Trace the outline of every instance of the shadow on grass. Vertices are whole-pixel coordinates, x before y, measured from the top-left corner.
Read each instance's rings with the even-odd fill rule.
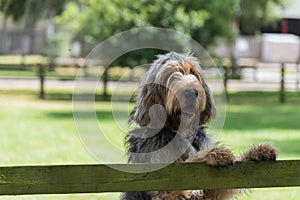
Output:
[[[300,133],[300,125],[299,121],[300,117],[300,95],[297,93],[287,92],[288,103],[284,104],[279,104],[277,96],[278,98],[277,92],[238,92],[231,94],[230,102],[228,103],[224,130],[259,130],[266,129],[299,130]],[[114,118],[111,111],[101,110],[97,110],[97,117],[99,121],[104,120],[113,120]],[[62,119],[65,118],[73,118],[72,112],[52,112],[48,113],[49,117]],[[60,94],[56,97],[54,93],[52,97],[57,100],[59,97],[65,100],[70,100],[72,96],[71,94],[66,94],[65,98]],[[120,111],[120,112],[116,114],[122,118],[128,118],[128,114]],[[96,96],[96,101],[103,101],[102,96]]]
[[[67,93],[61,93],[47,92],[45,96],[45,100],[63,101],[72,101],[73,97],[73,94],[71,92]],[[99,94],[96,94],[95,96],[95,100],[98,101],[110,101],[111,99],[111,95],[104,96]],[[88,95],[87,93],[86,95]],[[84,94],[83,95],[84,97]]]
[[[228,101],[227,103],[230,105],[234,104],[243,105],[247,104],[260,105],[270,104],[277,105],[300,105],[300,92],[286,92],[286,100],[285,104],[279,104],[279,92],[269,91],[242,91],[240,92],[233,92],[229,94]],[[69,91],[68,92],[64,91],[54,92],[56,91],[46,91],[45,98],[47,100],[53,100],[72,101],[72,97],[73,93]],[[94,98],[98,101],[111,101],[111,93],[106,96],[100,94],[96,94]],[[121,95],[114,95],[114,98],[119,100],[120,102],[124,101],[128,101],[128,96],[120,94]],[[131,102],[135,99],[135,94],[133,94],[130,99]],[[33,94],[32,90],[31,92],[26,94]],[[16,92],[20,94],[21,90]],[[34,95],[39,96],[35,92]]]
[[[45,98],[45,100],[62,101],[72,101],[73,99],[73,94],[71,93],[46,93]],[[110,94],[105,96],[100,94],[97,94],[94,96],[96,101],[103,101],[110,102],[112,97],[112,95]],[[121,102],[128,102],[128,96],[126,95],[114,95],[114,101]],[[87,97],[91,96],[91,94],[82,94],[83,100],[86,96]],[[133,102],[134,100],[134,95],[130,97],[129,102]]]
[[[67,91],[63,90],[51,91],[46,90],[45,92],[45,96],[43,100],[56,101],[72,101],[73,97],[73,95],[72,91],[68,90]],[[39,99],[39,92],[38,90],[30,89],[26,90],[22,89],[0,89],[0,93],[1,95],[17,97],[15,96],[27,96],[34,99]],[[95,100],[98,101],[105,101],[110,102],[112,97],[110,93],[106,96],[105,96],[100,93],[95,95]],[[124,94],[120,94],[118,95],[114,95],[114,101],[123,102],[128,102],[128,96],[129,95]],[[135,94],[134,94],[130,97],[129,101],[132,103],[135,97]],[[91,94],[82,94],[83,98],[86,95],[86,96],[90,96]]]
[[[73,113],[68,111],[63,112],[57,111],[46,112],[47,117],[57,119],[64,120],[73,119]],[[100,121],[113,121],[114,119],[113,113],[110,111],[98,111],[96,112],[97,120]],[[91,117],[91,113],[83,112],[79,113],[76,114],[78,114],[77,116],[83,119],[90,119]],[[127,112],[119,111],[117,113],[121,119],[127,120],[128,119],[128,115]]]

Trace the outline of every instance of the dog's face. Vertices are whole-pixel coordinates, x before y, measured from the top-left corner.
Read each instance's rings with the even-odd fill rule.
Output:
[[[160,57],[152,64],[149,70],[142,79],[140,90],[137,97],[137,105],[132,119],[141,126],[147,126],[151,128],[159,128],[163,126],[168,126],[176,130],[181,128],[185,129],[192,126],[202,125],[209,121],[215,114],[215,107],[207,85],[200,71],[200,67],[196,59],[189,55],[183,55],[175,53],[170,53]]]
[[[196,117],[205,110],[206,100],[206,96],[204,88],[202,86],[202,81],[199,75],[197,68],[187,62],[186,62],[181,65],[178,63],[167,64],[164,71],[158,75],[158,79],[164,80],[165,78],[166,82],[167,94],[165,100],[165,105],[166,111],[169,116],[180,115],[184,118],[192,118]],[[166,75],[165,71],[173,71],[169,75],[165,76]]]

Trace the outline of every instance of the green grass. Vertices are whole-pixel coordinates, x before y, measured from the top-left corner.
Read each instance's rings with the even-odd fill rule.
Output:
[[[278,94],[275,92],[239,92],[230,94],[230,100],[227,109],[227,114],[222,136],[222,141],[228,146],[237,154],[241,153],[254,144],[258,144],[264,142],[272,142],[279,150],[279,159],[300,159],[300,148],[299,144],[300,140],[300,125],[299,121],[300,117],[300,109],[299,105],[300,101],[300,93],[287,93],[288,102],[285,104],[278,104]],[[251,199],[260,200],[270,199],[274,200],[285,199],[294,200],[299,199],[300,192],[299,188],[276,188],[267,189],[256,189],[252,190],[242,197],[243,200],[247,200]]]
[[[28,64],[45,63],[47,62],[47,58],[40,55],[27,55],[23,57],[22,58],[21,54],[13,54],[11,55],[0,55],[1,64],[8,64],[12,65],[12,64],[16,65],[21,63]]]
[[[300,95],[293,93],[288,93],[288,103],[282,105],[278,103],[276,92],[266,92],[262,93],[254,92],[241,92],[236,94],[232,94],[230,103],[228,104],[227,111],[226,120],[223,132],[223,138],[226,143],[233,145],[236,151],[241,151],[250,146],[264,141],[269,141],[279,148],[280,152],[280,158],[285,159],[300,158],[300,148],[298,144],[300,140],[300,125],[299,121],[300,117],[300,111],[299,107],[300,99]],[[231,137],[235,138],[233,141]]]
[[[28,71],[16,70],[1,70],[0,72],[0,76],[5,77],[19,77],[17,78],[22,77],[37,77],[37,73],[32,71]]]
[[[43,101],[37,99],[30,90],[25,95],[12,93],[5,91],[5,95],[0,91],[0,126],[2,131],[0,133],[0,150],[1,160],[0,162],[2,166],[25,165],[58,164],[71,164],[78,163],[85,164],[98,163],[85,149],[80,140],[72,117],[72,105],[70,101],[51,101],[47,100]],[[5,197],[1,197],[1,199],[73,199],[77,200],[90,199],[111,199],[111,196],[117,197],[120,194],[90,194],[79,194],[77,195],[46,195]],[[100,102],[97,106],[104,112],[109,103],[107,102]],[[109,152],[103,152],[103,154],[109,154]],[[107,123],[103,123],[107,126]]]
[[[38,73],[36,69],[30,70],[5,70],[1,69],[0,72],[0,77],[6,77],[23,78],[38,78]],[[64,74],[56,72],[47,72],[46,74],[46,78],[50,78],[48,77],[61,79],[68,80],[74,80],[75,78],[75,74],[65,73]]]
[[[44,164],[69,164],[98,163],[85,149],[77,133],[73,119],[72,108],[72,103],[70,100],[70,91],[57,91],[53,90],[46,95],[47,100],[39,100],[36,95],[36,91],[2,90],[0,93],[0,125],[1,129],[0,136],[0,147],[1,165],[21,165]],[[227,106],[227,113],[223,131],[220,139],[237,154],[242,152],[253,145],[267,141],[274,143],[280,150],[280,154],[279,159],[300,159],[300,125],[299,121],[300,117],[300,95],[293,93],[288,93],[288,102],[284,105],[279,104],[277,100],[278,95],[274,92],[240,92],[238,93],[231,93],[229,102]],[[109,101],[97,101],[95,106],[99,123],[108,138],[114,145],[118,147],[122,146],[123,134],[118,127],[111,112],[111,105]],[[300,188],[276,188],[274,189],[255,189],[242,197],[243,200],[256,199],[271,199],[276,200],[287,199],[291,200],[296,199],[300,196]],[[117,199],[119,194],[78,194],[76,195],[46,195],[1,197],[1,199],[73,199],[77,200],[86,199]],[[101,150],[103,155],[110,157],[114,157],[108,149],[101,148],[102,144],[97,144]],[[120,102],[117,109],[130,109],[134,105]],[[66,94],[63,100],[54,100],[60,98],[54,98]],[[125,122],[127,117],[120,118]]]

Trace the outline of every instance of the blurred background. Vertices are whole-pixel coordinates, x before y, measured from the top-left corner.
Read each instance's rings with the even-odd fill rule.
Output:
[[[109,0],[0,0],[0,156],[0,166],[44,164],[98,163],[84,148],[76,132],[72,111],[72,95],[77,69],[88,67],[84,59],[97,44],[115,34],[134,28],[154,26],[176,30],[189,36],[201,44],[209,53],[216,65],[205,68],[209,75],[213,68],[219,71],[224,82],[227,99],[227,111],[223,131],[220,139],[238,155],[253,145],[266,141],[271,142],[280,149],[279,159],[300,159],[300,85],[299,81],[300,77],[300,0],[228,0],[224,1],[189,0],[185,1],[177,0]],[[152,63],[156,55],[165,51],[154,49],[145,49],[130,52],[117,59],[107,68],[99,66],[103,73],[96,94],[95,108],[103,129],[113,133],[110,138],[118,147],[123,145],[123,134],[115,124],[111,109],[110,98],[120,78],[125,91],[137,87],[139,79],[147,69],[143,64]],[[273,188],[271,189],[257,189],[243,196],[242,199],[298,199],[300,195],[300,188]],[[120,194],[80,194],[76,195],[41,195],[4,197],[0,199],[117,199]],[[119,101],[120,106],[128,106],[126,102]],[[112,156],[109,151],[102,151],[105,155]],[[134,101],[128,107],[133,108]]]

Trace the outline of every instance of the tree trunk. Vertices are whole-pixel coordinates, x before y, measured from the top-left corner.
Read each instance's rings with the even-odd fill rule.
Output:
[[[6,36],[7,28],[7,17],[8,16],[4,15],[2,26],[2,29],[0,33],[0,54],[4,54],[8,52],[6,52],[7,50],[7,44],[6,40],[7,40]]]
[[[103,97],[105,100],[108,99],[108,94],[107,90],[108,80],[109,75],[108,72],[108,68],[107,66],[104,70],[104,72],[102,76],[103,76]]]
[[[237,19],[236,19],[232,21],[232,28],[234,36],[232,41],[231,44],[231,57],[230,55],[231,63],[231,78],[236,79],[240,79],[241,77],[241,71],[239,66],[237,62],[237,53],[235,48],[236,44],[236,40],[239,34],[239,27]]]

